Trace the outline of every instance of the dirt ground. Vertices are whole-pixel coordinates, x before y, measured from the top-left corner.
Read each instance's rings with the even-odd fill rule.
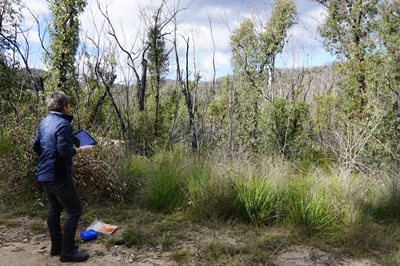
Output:
[[[143,248],[131,247],[129,248],[124,245],[115,245],[107,248],[106,244],[107,240],[107,236],[103,236],[96,240],[85,243],[80,243],[80,248],[88,251],[91,256],[87,262],[81,263],[78,265],[137,265],[139,266],[150,265],[248,265],[245,261],[237,262],[233,261],[224,263],[213,263],[206,260],[201,253],[201,249],[200,245],[203,232],[200,228],[191,229],[188,237],[179,243],[179,248],[187,250],[187,260],[179,263],[173,259],[172,251],[163,251],[158,248]],[[44,220],[33,218],[23,217],[10,222],[0,224],[0,265],[22,265],[30,266],[43,265],[68,265],[73,263],[60,263],[59,257],[51,257],[49,254],[50,241],[47,232],[43,229],[45,224]],[[259,265],[299,266],[312,265],[351,265],[355,266],[368,265],[377,265],[373,260],[365,259],[356,260],[351,258],[341,257],[335,256],[312,247],[297,245],[290,245],[275,253],[273,259]]]

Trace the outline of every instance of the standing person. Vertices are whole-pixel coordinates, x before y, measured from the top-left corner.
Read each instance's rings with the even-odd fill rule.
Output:
[[[75,242],[75,235],[77,228],[77,223],[82,211],[82,206],[78,192],[72,178],[72,157],[79,153],[86,154],[92,152],[92,146],[84,146],[77,148],[73,148],[73,137],[71,123],[73,117],[69,113],[69,97],[62,92],[53,92],[47,99],[47,106],[48,114],[41,122],[34,141],[33,149],[38,154],[39,158],[37,170],[37,181],[42,184],[46,192],[49,204],[47,222],[51,238],[51,248],[50,255],[55,256],[60,255],[60,262],[79,262],[86,261],[90,256],[84,251],[78,251]],[[61,230],[60,221],[60,217],[63,210],[68,214]]]

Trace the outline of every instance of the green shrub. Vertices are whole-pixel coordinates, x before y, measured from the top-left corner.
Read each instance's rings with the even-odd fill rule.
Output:
[[[122,233],[122,237],[125,243],[128,247],[135,245],[139,245],[143,243],[144,239],[144,236],[142,232],[134,228],[128,228]]]
[[[303,153],[310,144],[308,133],[310,125],[309,112],[309,105],[304,102],[293,103],[283,99],[277,99],[265,106],[261,120],[262,120],[263,129],[265,133],[265,150],[274,152],[283,155],[287,158],[296,160],[304,155]]]

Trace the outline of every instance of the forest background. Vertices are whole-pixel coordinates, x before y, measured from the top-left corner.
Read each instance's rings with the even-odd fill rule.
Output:
[[[75,129],[87,129],[99,142],[93,155],[76,158],[74,164],[74,176],[84,200],[89,203],[110,201],[165,213],[184,212],[194,219],[207,220],[237,221],[258,226],[295,226],[316,234],[340,232],[366,224],[393,223],[400,215],[399,179],[400,57],[400,0],[341,1],[337,0],[315,0],[328,12],[325,21],[318,29],[326,49],[337,58],[333,64],[319,67],[276,68],[276,59],[286,45],[289,30],[297,23],[296,3],[290,0],[276,0],[271,3],[270,15],[267,20],[245,19],[230,34],[232,74],[217,79],[215,67],[215,42],[212,43],[212,78],[206,82],[197,70],[192,37],[180,34],[177,16],[187,8],[176,1],[163,1],[143,9],[143,27],[133,43],[127,43],[118,34],[106,8],[98,4],[103,23],[95,25],[97,35],[79,36],[80,17],[87,3],[83,0],[48,0],[52,18],[45,26],[32,11],[37,27],[45,27],[47,36],[38,30],[47,71],[30,67],[30,42],[21,26],[23,21],[22,10],[30,7],[19,0],[3,0],[0,4],[0,174],[3,180],[0,190],[0,202],[3,207],[24,206],[31,211],[43,207],[44,197],[42,189],[35,182],[36,158],[31,149],[32,140],[40,121],[46,113],[45,96],[54,91],[63,91],[70,96]],[[169,72],[170,65],[174,65],[174,73]]]

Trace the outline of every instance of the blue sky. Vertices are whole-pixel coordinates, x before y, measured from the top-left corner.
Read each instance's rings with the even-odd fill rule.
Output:
[[[180,0],[180,6],[188,8],[179,14],[179,23],[178,27],[181,34],[190,37],[192,50],[191,51],[191,66],[201,73],[205,80],[212,76],[212,46],[210,26],[210,20],[215,42],[215,59],[218,77],[231,73],[229,38],[232,31],[246,18],[250,18],[257,22],[261,25],[267,21],[272,7],[272,0]],[[310,0],[295,0],[298,16],[298,23],[290,30],[288,41],[282,53],[277,58],[277,67],[295,67],[324,65],[332,62],[334,58],[324,50],[321,38],[318,34],[317,27],[323,23],[326,13],[322,6]],[[157,6],[160,1],[154,0],[99,0],[101,7],[108,10],[110,17],[117,31],[117,35],[127,47],[132,47],[135,42],[139,46],[144,26],[142,17],[150,15],[139,11],[150,5]],[[82,37],[88,36],[95,37],[104,20],[97,9],[97,0],[89,0],[84,14],[81,16],[82,28],[81,33]],[[29,13],[25,10],[26,27],[30,29],[29,39],[33,44],[30,57],[32,67],[45,68],[37,34],[37,26]],[[49,19],[49,13],[46,0],[25,0],[25,5],[40,17],[42,30]],[[110,46],[107,42],[108,37],[104,30],[100,43],[105,50]],[[168,0],[170,6],[174,0]],[[180,42],[181,50],[184,42]],[[122,68],[118,71],[128,71]],[[175,67],[172,63],[171,68]]]

